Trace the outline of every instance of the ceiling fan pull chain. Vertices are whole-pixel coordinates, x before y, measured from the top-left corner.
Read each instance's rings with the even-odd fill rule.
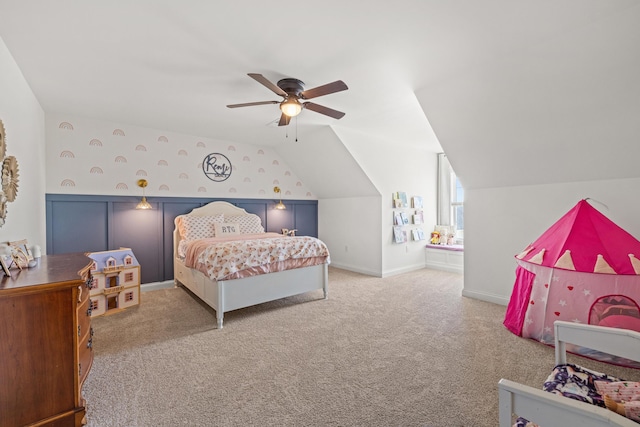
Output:
[[[295,127],[296,125],[295,131],[296,133],[295,142],[298,142],[297,133],[298,129],[297,124],[297,115],[295,118]]]

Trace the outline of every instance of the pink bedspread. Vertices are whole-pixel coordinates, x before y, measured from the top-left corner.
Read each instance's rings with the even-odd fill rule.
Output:
[[[195,240],[189,243],[186,250],[185,263],[187,267],[197,269],[213,280],[229,280],[290,269],[321,264],[330,262],[328,249],[324,243],[316,238],[305,236],[283,236],[277,233],[265,233],[263,234],[247,234]]]

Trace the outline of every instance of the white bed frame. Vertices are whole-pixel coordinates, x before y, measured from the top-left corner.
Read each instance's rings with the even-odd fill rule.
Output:
[[[218,329],[222,329],[224,313],[230,311],[315,290],[322,289],[324,293],[324,299],[328,299],[328,267],[326,263],[320,265],[300,268],[239,279],[220,281],[214,281],[200,271],[186,267],[177,255],[177,250],[181,237],[177,225],[178,219],[183,215],[176,217],[173,236],[174,242],[174,279],[176,286],[182,284],[216,311]],[[215,215],[221,213],[228,215],[249,215],[246,211],[227,202],[217,201],[195,209],[185,215],[199,216]]]
[[[499,427],[509,427],[513,425],[512,415],[520,416],[543,427],[560,426],[573,426],[598,427],[607,426],[638,427],[638,423],[608,409],[575,400],[501,378],[498,384],[499,394]],[[628,330],[560,321],[554,323],[555,333],[555,353],[556,365],[567,363],[566,344],[573,344],[640,362],[640,333]]]

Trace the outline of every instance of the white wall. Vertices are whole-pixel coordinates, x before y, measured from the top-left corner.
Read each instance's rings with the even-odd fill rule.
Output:
[[[507,305],[513,287],[516,265],[514,257],[582,199],[590,197],[593,206],[610,219],[635,237],[640,239],[640,201],[635,195],[640,187],[640,178],[566,183],[470,190],[465,193],[465,272],[464,295]]]
[[[325,242],[330,250],[331,264],[336,267],[375,276],[382,276],[382,258],[380,224],[380,196],[359,197],[324,199],[319,199],[319,238]]]
[[[46,245],[45,202],[45,158],[44,113],[3,41],[0,38],[0,110],[0,118],[3,122],[6,134],[6,156],[13,156],[18,160],[19,172],[18,191],[15,201],[7,204],[6,222],[0,229],[0,242],[27,239],[30,245],[38,244],[44,252]]]
[[[422,196],[425,202],[424,213],[425,222],[422,226],[427,236],[436,224],[436,203],[437,153],[416,147],[405,147],[401,150],[394,150],[393,141],[383,140],[345,128],[337,128],[336,132],[380,193],[380,220],[378,224],[380,231],[380,242],[382,262],[381,276],[393,275],[425,267],[425,241],[418,242],[410,240],[403,244],[393,243],[393,213],[392,194],[398,191],[405,191],[409,199],[413,196]],[[415,226],[406,226],[405,229],[409,230]],[[354,224],[355,228],[359,226],[358,222]],[[406,213],[413,212],[411,208]]]
[[[278,198],[272,188],[277,185],[281,188],[283,199],[317,199],[311,191],[289,167],[285,160],[268,147],[229,142],[124,124],[57,114],[48,113],[46,117],[47,159],[47,192],[62,194],[92,194],[141,196],[142,191],[136,184],[139,178],[147,179],[146,196],[210,197],[253,198]],[[221,153],[231,161],[232,172],[229,178],[219,182],[211,180],[203,173],[202,163],[205,157],[212,153]]]
[[[381,276],[380,201],[380,193],[342,140],[331,127],[323,127],[312,133],[298,135],[298,141],[277,147],[275,151],[283,157],[294,171],[305,178],[305,182],[316,191],[319,199],[318,208],[319,219],[318,224],[319,238],[325,242],[329,249],[333,266],[375,276]]]

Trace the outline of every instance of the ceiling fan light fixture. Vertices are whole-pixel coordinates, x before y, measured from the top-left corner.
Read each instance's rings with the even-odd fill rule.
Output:
[[[249,76],[283,99],[282,101],[262,101],[227,105],[228,108],[232,108],[263,105],[270,104],[278,104],[281,111],[281,116],[277,126],[285,126],[289,125],[292,117],[296,117],[303,109],[313,111],[335,119],[339,119],[343,117],[345,113],[311,102],[307,100],[346,90],[349,88],[341,79],[330,83],[305,90],[303,81],[293,78],[285,78],[280,80],[275,84],[261,74],[253,73],[248,73]]]
[[[302,106],[296,98],[289,98],[288,98],[280,104],[280,108],[283,114],[289,117],[294,117],[298,115],[302,110]]]

